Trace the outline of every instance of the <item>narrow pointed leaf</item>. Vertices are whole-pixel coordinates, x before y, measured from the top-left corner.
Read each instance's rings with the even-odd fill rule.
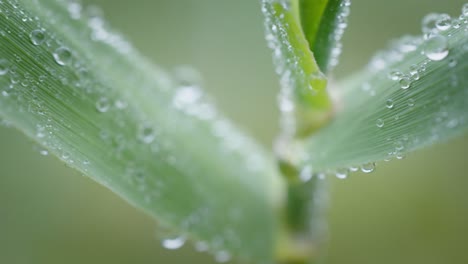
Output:
[[[347,25],[347,17],[350,12],[350,0],[299,0],[299,5],[300,19],[303,30],[310,47],[320,68],[324,73],[328,73],[332,68],[338,64],[338,58],[342,49],[340,41]]]
[[[14,126],[70,166],[109,188],[135,206],[155,217],[161,224],[191,238],[206,241],[212,250],[225,250],[241,258],[264,261],[271,258],[275,239],[275,211],[282,198],[282,183],[271,158],[250,138],[240,131],[220,114],[206,97],[195,80],[169,75],[146,60],[120,35],[111,31],[96,9],[83,7],[74,1],[5,0],[0,2],[0,114]]]
[[[297,5],[289,1],[263,0],[262,4],[262,9],[265,17],[266,37],[269,46],[273,51],[273,58],[277,73],[280,77],[281,90],[279,98],[280,109],[282,113],[282,128],[283,136],[287,138],[306,136],[320,127],[330,118],[332,112],[331,103],[325,89],[327,84],[326,78],[319,68],[309,47],[301,27],[299,19]]]

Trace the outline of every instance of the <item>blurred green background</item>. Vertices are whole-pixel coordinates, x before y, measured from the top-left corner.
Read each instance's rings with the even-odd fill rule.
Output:
[[[152,219],[127,204],[109,191],[66,167],[54,158],[41,156],[36,146],[12,129],[0,128],[0,264],[42,263],[46,264],[79,263],[214,263],[210,256],[194,252],[189,244],[176,252],[161,249],[159,242],[154,236],[155,224]],[[405,160],[379,164],[376,172],[369,175],[356,174],[345,180],[332,179],[331,192],[329,263],[383,264],[387,263],[412,264],[468,263],[468,177],[468,136],[411,154]],[[263,38],[263,24],[258,0],[87,0],[101,6],[112,25],[126,35],[143,54],[156,63],[169,70],[181,64],[191,64],[205,76],[205,87],[213,96],[222,110],[268,147],[277,131],[277,115],[275,95],[279,89],[277,79],[273,72],[270,53]],[[421,16],[433,10],[459,15],[463,0],[396,0],[392,1],[353,0],[349,29],[345,35],[343,56],[335,77],[340,78],[366,64],[372,53],[381,48],[391,39],[406,33],[418,34]]]

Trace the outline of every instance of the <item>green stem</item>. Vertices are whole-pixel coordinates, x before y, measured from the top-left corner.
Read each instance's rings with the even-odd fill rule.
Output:
[[[286,171],[282,166],[282,172],[288,179],[287,202],[282,213],[283,227],[282,241],[279,245],[277,260],[278,258],[278,263],[287,264],[315,263],[321,257],[320,253],[325,241],[326,231],[324,223],[324,218],[327,202],[326,181],[315,175],[307,182],[302,182],[298,180],[299,171],[294,171],[290,168]]]

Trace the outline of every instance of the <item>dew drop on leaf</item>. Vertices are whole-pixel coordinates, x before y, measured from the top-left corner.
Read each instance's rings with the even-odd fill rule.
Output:
[[[215,261],[219,263],[223,263],[227,262],[231,259],[231,255],[226,251],[222,250],[220,251],[219,251],[214,254],[215,260]]]
[[[176,237],[172,237],[163,239],[161,242],[162,246],[167,249],[171,250],[175,250],[180,248],[185,244],[186,240],[187,239],[183,236],[178,236]]]
[[[361,171],[365,173],[370,173],[374,171],[375,169],[375,163],[368,163],[361,166]]]
[[[387,99],[386,102],[386,106],[388,109],[392,109],[394,106],[394,101],[391,99]]]
[[[384,123],[383,119],[378,119],[377,118],[376,125],[378,128],[383,128],[384,127]]]
[[[423,51],[427,58],[433,61],[438,61],[442,60],[447,57],[448,53],[449,53],[448,46],[448,41],[446,37],[441,35],[434,35],[425,41]]]
[[[98,99],[96,103],[96,108],[98,112],[104,113],[108,111],[110,107],[110,103],[108,99],[106,97],[102,97]]]
[[[300,171],[299,176],[300,180],[303,182],[307,182],[312,178],[313,174],[312,167],[310,166],[306,166]]]
[[[410,73],[411,79],[416,81],[420,79],[419,70],[417,65],[415,64],[413,65],[411,65],[409,69],[410,71]]]
[[[118,99],[119,100],[116,100],[114,104],[116,108],[122,110],[120,109],[124,109],[127,108],[128,104],[126,101]]]
[[[401,152],[397,152],[395,156],[398,160],[401,160],[405,158],[405,155]]]
[[[70,157],[70,153],[66,152],[65,150],[63,153],[62,151],[61,158],[64,160],[68,160]]]
[[[146,144],[149,144],[154,141],[155,137],[154,129],[150,126],[148,125],[144,125],[139,128],[138,135],[139,140]]]
[[[457,60],[453,59],[455,58],[450,58],[452,59],[449,59],[448,63],[449,67],[453,67],[452,68],[456,66],[457,64]]]
[[[196,251],[201,252],[205,252],[209,250],[209,244],[203,241],[198,241],[196,242],[195,242],[194,246]]]
[[[37,46],[38,45],[40,45],[45,42],[46,36],[44,31],[40,29],[35,29],[37,30],[33,30],[30,34],[30,38],[32,43]]]
[[[460,20],[461,19],[455,18],[452,20],[451,26],[456,29],[460,28],[460,27],[462,23]]]
[[[36,137],[39,138],[44,138],[46,136],[45,131],[45,127],[40,125],[37,125],[36,128]]]
[[[71,18],[77,20],[75,19],[79,19],[81,16],[82,7],[80,3],[77,1],[70,1],[68,5],[67,9],[69,13]]]
[[[0,76],[3,75],[7,74],[9,69],[9,62],[5,59],[0,59]]]
[[[447,14],[441,14],[435,23],[437,29],[441,31],[444,31],[450,29],[452,21],[451,22],[451,17]]]
[[[458,126],[458,120],[456,119],[452,119],[450,120],[449,120],[446,126],[448,127],[446,128],[454,128]]]
[[[71,61],[72,55],[71,51],[68,48],[64,47],[59,47],[54,51],[53,56],[55,60],[57,63],[58,64],[63,66],[68,64]]]
[[[389,79],[396,81],[400,80],[403,76],[403,73],[397,70],[394,70],[390,72],[389,73],[388,75]]]
[[[462,8],[462,14],[464,17],[468,17],[468,3],[465,3]]]
[[[410,87],[411,83],[411,79],[409,77],[405,76],[403,77],[399,80],[400,87],[403,89],[408,89]]]
[[[336,171],[335,176],[339,179],[345,179],[347,178],[349,173],[348,169],[340,169]]]
[[[435,31],[436,29],[436,22],[437,22],[439,18],[439,14],[435,13],[428,13],[422,20],[422,32],[427,34]]]

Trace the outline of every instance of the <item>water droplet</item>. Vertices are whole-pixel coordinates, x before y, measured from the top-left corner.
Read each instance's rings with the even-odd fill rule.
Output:
[[[196,242],[195,242],[194,246],[196,251],[200,252],[204,252],[209,250],[209,244],[203,241],[198,241]]]
[[[459,122],[458,121],[457,119],[452,119],[449,121],[448,122],[446,126],[448,127],[446,128],[453,128],[457,127]]]
[[[452,27],[456,29],[460,28],[460,27],[462,23],[463,22],[459,21],[461,20],[456,18],[452,20]]]
[[[9,69],[9,62],[5,59],[0,59],[0,76],[3,75],[7,74]]]
[[[30,36],[31,42],[35,45],[40,45],[45,41],[46,37],[45,33],[44,31],[40,29],[35,29],[37,30],[33,30],[30,34]]]
[[[220,251],[219,251],[214,254],[215,260],[215,261],[219,263],[223,263],[227,262],[231,259],[231,255],[226,251],[222,250]]]
[[[362,91],[369,94],[371,96],[375,96],[375,90],[373,89],[372,88],[370,84],[368,83],[364,83],[361,87]]]
[[[401,160],[405,158],[405,155],[401,152],[397,152],[395,155],[395,157],[399,160]]]
[[[64,160],[68,160],[70,157],[70,153],[66,152],[65,150],[63,153],[62,151],[61,158]]]
[[[80,3],[79,2],[75,0],[76,1],[69,1],[68,8],[67,8],[71,18],[77,20],[75,19],[79,19],[81,16],[82,7]]]
[[[417,44],[416,40],[412,37],[408,36],[403,36],[398,43],[398,45],[396,48],[400,51],[404,53],[407,53],[413,51],[417,49]]]
[[[64,47],[59,47],[54,51],[53,56],[55,60],[58,64],[63,66],[68,64],[71,61],[72,55],[71,51],[68,48]]]
[[[392,109],[394,106],[394,101],[391,99],[387,99],[386,103],[386,107],[389,109]]]
[[[349,171],[346,169],[340,169],[336,171],[335,176],[339,179],[346,179],[348,177]]]
[[[360,169],[358,167],[352,166],[350,168],[349,166],[349,171],[352,172],[356,172]]]
[[[128,105],[127,102],[124,101],[119,99],[120,100],[116,100],[114,104],[117,109],[123,109],[127,108]]]
[[[453,58],[450,58],[448,62],[449,67],[455,67],[457,64],[457,60]]]
[[[151,126],[147,125],[144,125],[139,128],[138,137],[143,143],[148,144],[149,144],[153,142],[155,138],[155,134],[154,130]]]
[[[437,22],[439,18],[439,14],[433,13],[428,13],[422,20],[422,32],[427,34],[430,33],[434,32],[436,29],[436,22]]]
[[[378,128],[383,128],[384,127],[384,123],[383,119],[378,119],[377,118],[376,125]]]
[[[385,159],[383,160],[387,162],[391,161],[394,156],[394,152],[393,151],[389,151],[391,152],[387,153],[387,155]]]
[[[174,76],[179,86],[185,87],[188,86],[194,86],[201,87],[203,83],[203,79],[201,74],[195,68],[188,66],[183,65],[185,66],[179,66],[174,69]]]
[[[398,151],[403,150],[405,148],[403,142],[399,140],[400,141],[396,141],[395,144],[395,149]]]
[[[403,73],[397,70],[394,70],[390,72],[389,73],[388,75],[389,79],[396,81],[400,80],[403,76]]]
[[[45,127],[40,125],[37,125],[36,128],[36,137],[39,138],[44,138],[46,135]]]
[[[468,17],[468,3],[465,3],[462,7],[462,14],[463,16]]]
[[[21,86],[26,87],[30,86],[29,85],[29,80],[25,79],[22,81],[21,82]]]
[[[438,30],[443,31],[450,29],[451,25],[451,17],[447,14],[440,14],[439,17],[435,23],[436,26]]]
[[[312,178],[313,174],[312,167],[310,166],[305,166],[300,172],[299,177],[302,182],[306,182],[310,180]]]
[[[317,177],[319,180],[324,180],[326,176],[326,174],[324,173],[319,173],[318,172]]]
[[[361,166],[361,171],[365,173],[370,173],[374,171],[375,169],[375,163],[368,163]]]
[[[401,88],[404,89],[408,89],[410,87],[411,83],[411,79],[409,77],[405,76],[406,77],[402,77],[399,82]]]
[[[409,107],[413,107],[415,104],[415,100],[413,98],[409,98],[411,99],[408,99],[408,105]]]
[[[45,156],[47,156],[49,154],[48,150],[42,149],[44,150],[41,150],[39,151],[40,155]]]
[[[294,110],[294,103],[289,98],[285,98],[283,97],[279,99],[279,107],[282,112],[290,112]]]
[[[98,112],[104,113],[108,111],[110,107],[110,103],[108,99],[105,97],[100,97],[96,103],[96,108]]]
[[[420,79],[418,68],[419,67],[415,64],[413,65],[411,65],[409,69],[410,71],[411,78],[416,81]]]
[[[178,237],[174,237],[163,239],[161,242],[163,247],[170,250],[175,250],[180,248],[185,244],[186,240],[187,239],[183,236],[176,236]]]
[[[448,53],[449,53],[448,46],[448,41],[446,37],[439,35],[435,35],[426,40],[424,44],[424,48],[423,49],[425,54],[427,58],[434,61],[438,61],[442,60],[447,57]]]
[[[189,108],[192,106],[197,104],[203,96],[202,91],[195,86],[182,86],[181,88],[177,89],[173,99],[173,104],[177,109],[181,109],[181,110]]]

